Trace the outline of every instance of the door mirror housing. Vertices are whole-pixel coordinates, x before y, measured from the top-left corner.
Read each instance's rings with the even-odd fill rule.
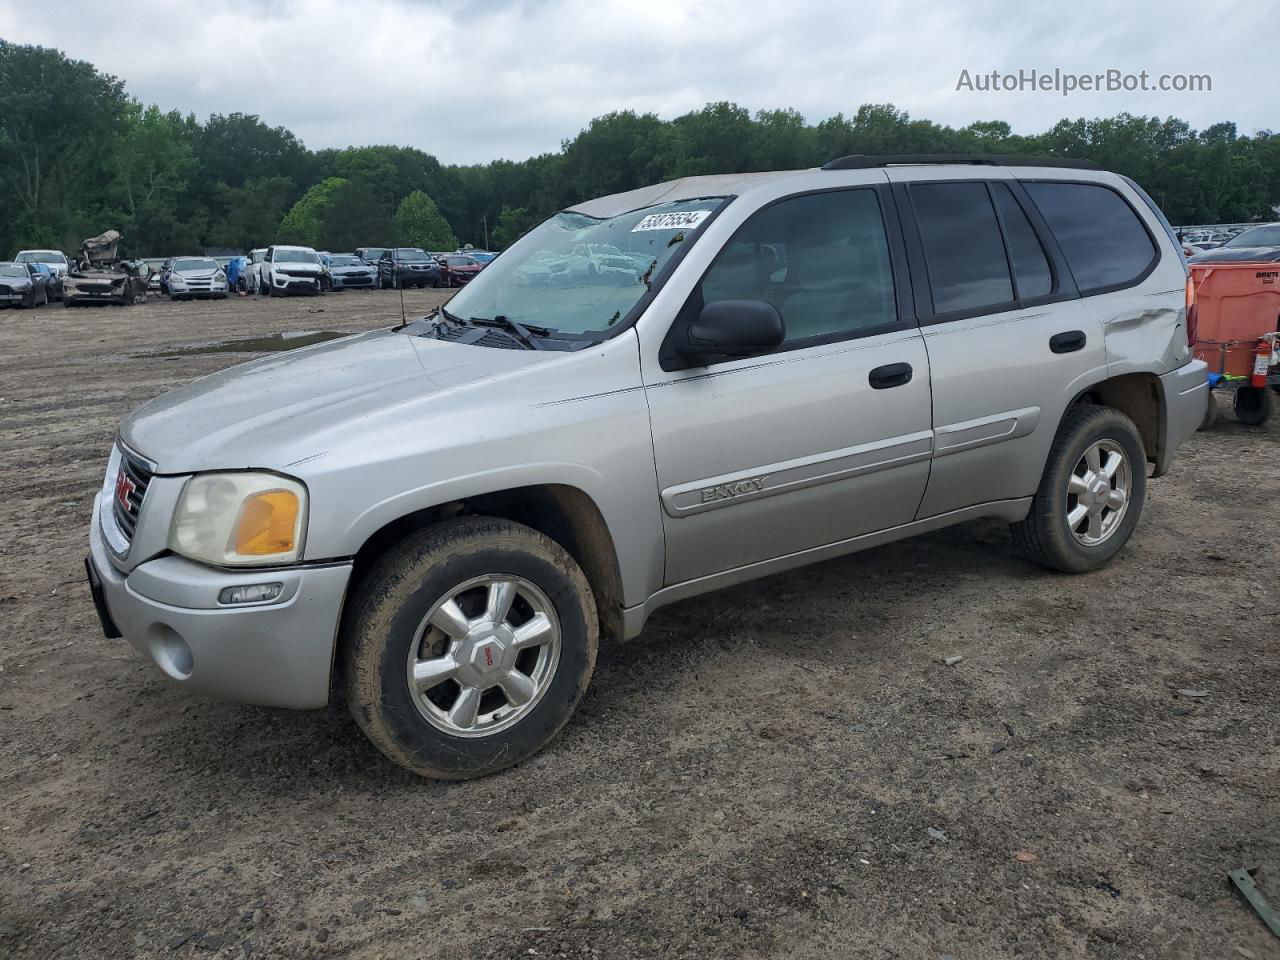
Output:
[[[679,346],[677,351],[689,361],[713,357],[745,357],[767,352],[779,346],[785,338],[785,325],[777,309],[764,300],[715,300],[704,305],[698,316],[686,329],[686,343]]]

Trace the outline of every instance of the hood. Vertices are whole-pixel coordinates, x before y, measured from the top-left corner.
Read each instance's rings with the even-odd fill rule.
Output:
[[[324,269],[320,264],[301,261],[282,261],[269,264],[270,268],[274,270],[285,270],[305,272],[310,272],[318,274]]]
[[[471,388],[505,378],[556,354],[461,345],[382,330],[279,353],[213,374],[155,398],[133,413],[120,429],[123,442],[157,464],[160,473],[185,473],[210,469],[267,468],[287,472],[297,463],[322,457],[328,449],[355,436],[379,418],[425,416],[419,409],[428,404],[435,408]]]
[[[374,272],[375,268],[367,264],[353,265],[336,266],[330,267],[331,272],[339,274],[352,273],[367,273]]]
[[[1221,247],[1205,251],[1187,259],[1189,263],[1226,262],[1273,262],[1280,261],[1280,248],[1274,247],[1238,247]]]
[[[218,272],[222,272],[220,267],[218,270],[172,270],[170,275],[179,277],[183,279],[212,279]]]

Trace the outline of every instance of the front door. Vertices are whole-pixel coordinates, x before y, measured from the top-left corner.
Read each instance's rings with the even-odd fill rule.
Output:
[[[665,583],[671,585],[910,522],[927,484],[931,443],[929,368],[923,340],[913,319],[900,319],[894,280],[895,261],[882,207],[890,198],[871,186],[789,196],[762,208],[743,223],[713,261],[676,323],[715,300],[765,300],[778,309],[787,330],[783,346],[768,354],[689,369],[664,370],[646,357],[645,374],[667,548]]]

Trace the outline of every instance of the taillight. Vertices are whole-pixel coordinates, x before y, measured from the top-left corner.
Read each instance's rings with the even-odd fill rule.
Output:
[[[1197,311],[1195,283],[1193,277],[1188,276],[1186,284],[1186,325],[1188,345],[1193,346],[1197,339]]]

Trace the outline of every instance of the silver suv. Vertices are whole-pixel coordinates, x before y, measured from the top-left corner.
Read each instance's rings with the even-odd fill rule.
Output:
[[[106,633],[123,637],[177,683],[199,693],[264,705],[317,709],[340,687],[362,730],[394,761],[426,777],[463,778],[492,772],[531,756],[567,722],[591,677],[600,636],[635,637],[655,608],[700,593],[984,516],[1009,521],[1017,550],[1046,567],[1076,574],[1107,564],[1129,539],[1143,509],[1148,470],[1159,477],[1204,413],[1207,369],[1188,351],[1185,262],[1167,221],[1136,184],[1086,163],[1012,158],[843,158],[813,170],[686,178],[583,203],[557,214],[517,242],[430,317],[254,361],[195,382],[148,402],[122,425],[91,520],[89,578]],[[585,244],[612,248],[610,270],[551,270]]]

